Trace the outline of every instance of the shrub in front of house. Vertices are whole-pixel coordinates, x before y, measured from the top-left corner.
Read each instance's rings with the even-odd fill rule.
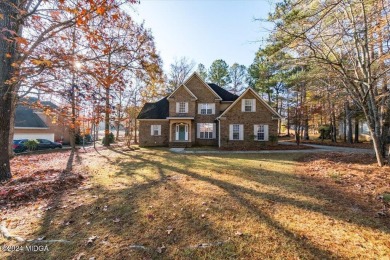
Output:
[[[38,145],[38,141],[36,140],[29,140],[23,144],[28,148],[28,150],[32,151],[37,149]]]
[[[276,135],[270,135],[269,138],[269,140],[272,145],[276,145],[278,142],[278,136]]]

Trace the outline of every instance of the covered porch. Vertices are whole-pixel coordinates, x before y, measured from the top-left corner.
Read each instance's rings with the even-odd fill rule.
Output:
[[[191,117],[185,118],[176,117],[174,118],[169,118],[169,146],[172,147],[191,147],[193,142],[195,141],[193,135],[194,137],[194,125],[193,120],[195,119]]]

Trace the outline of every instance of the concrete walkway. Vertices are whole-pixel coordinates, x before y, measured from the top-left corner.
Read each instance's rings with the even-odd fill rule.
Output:
[[[270,150],[248,151],[232,151],[210,150],[187,150],[183,148],[171,148],[170,151],[175,153],[188,154],[263,154],[286,153],[310,153],[333,152],[353,153],[366,154],[375,154],[372,149],[365,149],[345,147],[341,147],[321,145],[317,145],[307,144],[315,149],[310,149],[288,150]],[[279,142],[279,144],[288,145],[295,145],[295,143],[287,142]]]

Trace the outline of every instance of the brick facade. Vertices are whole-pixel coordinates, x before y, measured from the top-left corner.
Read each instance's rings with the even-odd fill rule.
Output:
[[[246,148],[261,147],[262,145],[269,144],[269,142],[259,141],[254,141],[254,125],[263,124],[268,126],[269,136],[278,136],[277,128],[278,130],[278,120],[271,118],[274,116],[264,104],[258,100],[252,92],[248,91],[245,95],[242,96],[234,106],[229,109],[226,113],[220,120],[221,132],[221,148]],[[242,124],[244,129],[244,133],[243,140],[229,140],[229,124]],[[241,105],[242,99],[256,99],[256,112],[241,112]]]
[[[181,87],[173,94],[169,100],[169,116],[172,117],[193,117],[195,116],[196,106],[195,97],[194,99],[191,95],[185,88]],[[176,103],[178,102],[188,102],[188,113],[177,113],[176,108]]]
[[[147,120],[149,121],[140,121],[139,128],[139,142],[140,146],[146,147],[149,146],[168,146],[169,144],[169,121],[167,120],[159,120],[153,121]],[[161,135],[159,136],[152,136],[151,133],[151,125],[161,125]]]
[[[196,104],[196,110],[194,122],[195,132],[198,123],[214,123],[217,125],[216,117],[219,116],[220,106],[220,100],[216,100],[218,98],[195,74],[190,79],[186,85],[191,92],[198,98]],[[203,115],[198,113],[199,109],[199,103],[211,103],[215,104],[215,114],[207,115]],[[195,141],[195,145],[202,146],[217,146],[219,142],[216,135],[213,139],[201,139],[196,137],[196,133],[194,133]]]
[[[276,112],[271,112],[270,108],[262,102],[258,100],[259,97],[251,90],[245,91],[243,95],[239,97],[233,95],[233,101],[231,98],[224,100],[201,79],[197,74],[193,74],[189,79],[172,94],[167,99],[169,103],[169,111],[165,121],[149,119],[139,119],[140,125],[139,130],[140,146],[179,146],[186,147],[194,145],[203,146],[219,146],[219,131],[221,135],[220,141],[221,147],[245,148],[246,147],[250,148],[263,145],[268,142],[254,140],[254,125],[259,124],[268,125],[268,130],[269,136],[277,136],[278,122]],[[198,138],[197,131],[197,123],[214,123],[216,128],[212,139],[204,139]],[[244,140],[229,140],[229,124],[240,124],[244,125]],[[175,137],[177,124],[184,124],[188,125],[188,142],[177,141]],[[256,112],[241,112],[241,99],[256,99]],[[215,108],[214,114],[206,115],[199,114],[199,105],[202,103],[210,103],[214,104]],[[150,127],[154,124],[162,124],[161,136],[157,137],[150,134]],[[176,108],[178,102],[188,102],[188,113],[177,113]],[[150,107],[158,103],[148,103]],[[234,99],[238,100],[234,104]],[[224,111],[226,112],[219,118]]]

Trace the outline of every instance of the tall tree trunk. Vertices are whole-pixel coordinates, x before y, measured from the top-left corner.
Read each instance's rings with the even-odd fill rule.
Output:
[[[109,138],[110,132],[110,110],[111,112],[110,103],[110,88],[108,87],[106,87],[106,91],[105,96],[106,100],[105,105],[105,129],[104,146],[110,146],[110,142]]]
[[[110,95],[111,67],[111,53],[109,53],[108,58],[108,73],[109,77],[108,81],[109,81],[105,86],[105,130],[104,135],[105,133],[104,142],[103,146],[110,146],[110,142],[109,138],[110,132],[110,115],[111,111],[110,102]]]
[[[74,77],[75,77],[73,74],[72,78],[71,95],[71,125],[69,128],[69,132],[70,144],[72,149],[75,150],[76,146],[75,138],[76,132],[76,106],[75,101],[76,103],[75,94],[75,90]]]
[[[345,109],[346,127],[346,135],[347,139],[346,141],[350,144],[354,143],[353,142],[353,138],[352,121],[352,113],[349,106],[349,102],[347,101],[346,101],[345,105]]]
[[[359,141],[359,120],[356,116],[355,118],[355,128],[354,139],[354,143],[358,143]]]
[[[10,32],[19,32],[19,23],[15,19],[18,13],[15,7],[11,6],[17,6],[19,1],[13,0],[5,2],[0,2],[0,8],[3,16],[0,20],[0,26],[3,30],[3,35],[0,39],[0,119],[0,182],[11,178],[10,157],[10,144],[9,144],[11,125],[11,116],[15,113],[13,105],[14,100],[13,95],[16,83],[14,82],[10,82],[12,77],[15,72],[15,68],[11,65],[17,61],[18,57],[17,45],[16,41],[12,41],[12,36]]]
[[[287,135],[290,136],[290,103],[289,94],[289,90],[287,90]]]
[[[15,119],[15,112],[10,114],[10,123],[9,140],[9,154],[10,158],[13,158],[14,154],[13,149],[14,129]],[[17,101],[18,103],[18,98],[16,94],[13,94],[12,101],[12,106],[11,111],[16,111]]]

